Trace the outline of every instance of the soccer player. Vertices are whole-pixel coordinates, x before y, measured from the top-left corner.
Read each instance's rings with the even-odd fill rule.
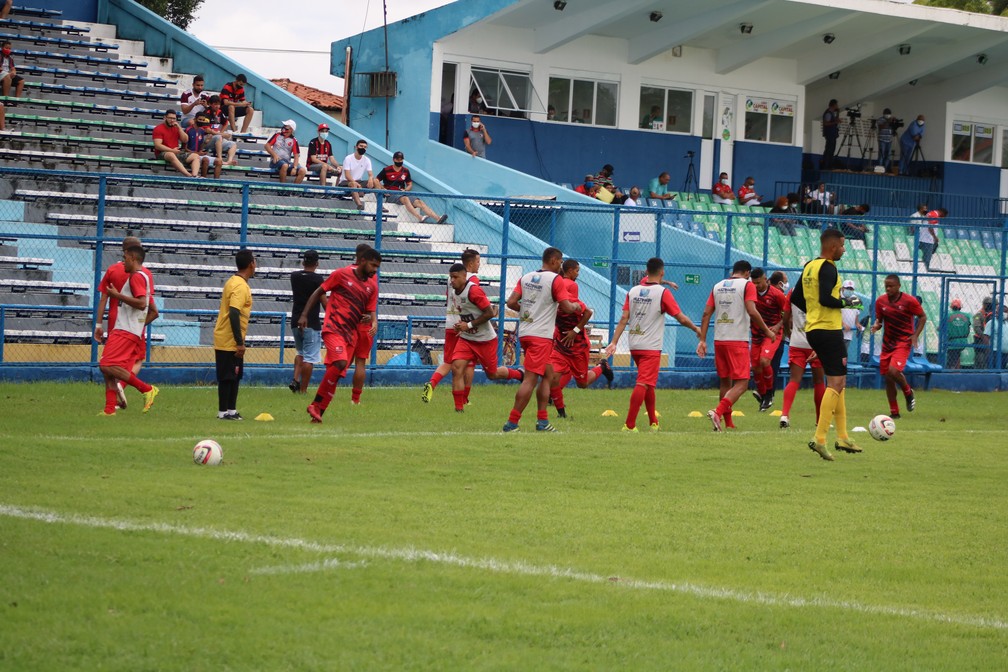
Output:
[[[362,253],[360,263],[335,270],[315,291],[307,302],[298,323],[301,328],[307,326],[308,313],[321,299],[324,294],[329,293],[321,335],[326,348],[326,372],[313,401],[306,409],[313,423],[321,423],[323,415],[331,401],[340,378],[344,376],[352,353],[358,328],[365,314],[377,310],[377,283],[375,276],[380,266],[381,256],[377,250],[368,249]]]
[[[519,313],[519,342],[524,355],[525,376],[515,396],[515,403],[503,428],[504,432],[518,431],[521,415],[535,391],[537,399],[537,416],[536,431],[557,431],[548,421],[547,406],[549,397],[552,368],[549,363],[552,355],[555,320],[558,308],[565,313],[575,313],[578,307],[568,299],[566,284],[559,274],[562,264],[562,251],[554,247],[547,247],[542,254],[542,269],[524,274],[507,300],[507,307]]]
[[[377,301],[378,287],[377,280],[372,278],[375,297],[375,310],[371,310],[363,315],[361,321],[358,325],[354,349],[354,359],[355,367],[352,381],[351,404],[359,405],[362,391],[366,378],[366,369],[367,361],[370,356],[372,347],[377,330]],[[356,247],[355,267],[360,265],[365,251],[372,249],[367,243],[361,243]]]
[[[774,386],[774,369],[772,363],[777,351],[780,350],[783,339],[780,335],[783,324],[783,316],[788,304],[784,293],[770,282],[763,268],[754,268],[749,276],[756,289],[756,307],[765,323],[776,336],[767,339],[754,325],[751,336],[750,355],[752,375],[756,383],[756,389],[752,392],[759,405],[759,412],[767,411],[773,404],[772,390]]]
[[[123,252],[123,266],[127,277],[121,286],[113,284],[106,288],[108,295],[117,301],[119,306],[114,328],[112,328],[99,363],[105,382],[105,406],[100,415],[115,416],[117,401],[117,381],[122,381],[140,391],[144,396],[144,413],[149,410],[159,392],[158,388],[139,379],[132,371],[141,337],[146,321],[150,297],[150,283],[147,275],[140,271],[145,255],[143,248],[139,245],[131,245]]]
[[[858,306],[859,300],[857,296],[840,299],[841,281],[835,264],[845,253],[844,233],[836,229],[826,229],[820,236],[820,256],[804,265],[800,282],[792,294],[791,302],[805,312],[806,318],[805,330],[807,339],[822,364],[826,379],[826,389],[822,400],[814,438],[807,446],[825,460],[832,461],[834,457],[825,446],[827,432],[831,423],[835,424],[837,433],[835,449],[850,453],[860,453],[861,449],[848,435],[846,419],[845,391],[847,364],[847,352],[843,338],[841,308]]]
[[[256,263],[250,250],[240,250],[235,254],[236,272],[224,285],[219,312],[214,331],[214,344],[218,394],[218,420],[244,420],[237,410],[237,399],[244,366],[245,340],[253,301],[249,281],[255,275]]]
[[[783,341],[780,347],[778,347],[771,361],[773,376],[769,390],[770,402],[771,407],[775,394],[775,390],[777,378],[779,374],[783,352]],[[770,276],[770,284],[780,290],[785,296],[785,303],[789,305],[787,297],[790,297],[790,289],[787,275],[783,272],[778,270],[773,272]]]
[[[636,383],[630,399],[629,411],[622,431],[637,432],[636,421],[641,405],[645,405],[652,433],[657,432],[659,427],[655,401],[655,390],[658,378],[665,327],[665,315],[669,315],[699,336],[701,330],[681,311],[670,290],[662,285],[664,274],[664,261],[656,256],[647,261],[647,278],[627,293],[621,318],[604,353],[607,358],[615,352],[617,343],[629,324],[629,347],[632,358],[638,370]]]
[[[756,288],[749,279],[752,268],[749,262],[742,260],[735,262],[732,271],[732,276],[715,284],[707,301],[700,323],[699,343],[696,352],[701,359],[707,354],[706,339],[711,316],[717,311],[714,330],[715,365],[719,379],[719,405],[706,413],[716,432],[722,431],[722,421],[725,427],[735,428],[731,416],[733,404],[740,398],[748,386],[750,372],[749,333],[753,322],[761,334],[772,340],[776,335],[766,325],[755,305],[757,296]]]
[[[903,373],[906,364],[924,328],[927,317],[919,301],[911,295],[902,292],[899,277],[891,273],[884,280],[885,293],[875,301],[875,321],[871,328],[873,334],[884,327],[883,340],[880,356],[880,373],[884,377],[891,418],[900,418],[900,413],[897,397],[897,386],[904,394],[907,410],[911,412],[915,410],[916,404],[914,392]],[[919,317],[914,328],[914,317]]]
[[[588,368],[591,350],[585,328],[593,314],[592,310],[579,300],[579,289],[576,282],[580,269],[580,263],[574,259],[566,259],[562,265],[562,276],[566,280],[569,299],[578,306],[578,311],[569,315],[558,311],[554,333],[554,345],[551,363],[553,370],[551,381],[550,398],[560,418],[567,418],[563,390],[572,378],[579,388],[586,388],[603,375],[610,385],[614,377],[607,361],[604,357],[596,367]]]
[[[450,269],[451,297],[458,317],[453,329],[459,337],[453,347],[452,376],[453,397],[456,412],[463,412],[468,399],[465,376],[473,362],[479,362],[489,380],[507,380],[513,377],[510,369],[497,365],[498,338],[491,321],[495,316],[495,310],[475,277],[469,279],[465,265],[456,262]]]
[[[99,283],[98,288],[101,294],[95,314],[94,340],[99,343],[103,342],[106,334],[110,334],[115,328],[118,313],[119,303],[116,299],[110,298],[108,290],[113,287],[121,288],[128,278],[123,261],[119,261],[109,267]],[[150,299],[145,320],[145,325],[156,319],[158,314],[154,298],[155,290],[153,276],[147,268],[141,265],[140,271],[148,277],[150,292]],[[146,328],[140,334],[141,339],[137,347],[135,360],[131,367],[133,374],[138,375],[143,365],[146,355]],[[126,409],[128,404],[123,384],[117,380],[116,384],[117,396],[117,408]],[[139,238],[131,236],[124,238],[122,245],[124,251],[129,247],[142,245]],[[108,332],[102,331],[102,320],[105,310],[108,305]]]
[[[291,326],[294,336],[296,351],[293,378],[288,387],[295,393],[306,393],[311,377],[314,365],[321,363],[321,323],[318,309],[310,311],[307,326],[301,329],[297,324],[308,299],[323,282],[325,278],[317,272],[319,257],[317,250],[309,249],[303,253],[302,270],[293,272],[290,277],[292,296]]]
[[[780,418],[780,429],[790,428],[789,414],[795,397],[800,387],[806,365],[811,369],[817,424],[821,401],[825,392],[825,381],[822,364],[809,344],[805,332],[806,316],[803,310],[791,302],[791,292],[787,296],[788,308],[784,316],[784,329],[790,334],[789,357],[788,361],[790,374],[789,381],[784,390],[782,414]]]

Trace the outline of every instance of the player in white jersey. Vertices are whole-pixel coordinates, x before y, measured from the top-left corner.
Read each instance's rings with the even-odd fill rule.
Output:
[[[697,347],[697,355],[702,358],[707,354],[706,339],[711,316],[715,315],[714,341],[715,363],[720,385],[720,400],[718,406],[707,413],[715,431],[722,431],[722,418],[726,427],[733,428],[734,424],[731,419],[732,406],[747,389],[750,374],[749,341],[751,324],[771,341],[775,339],[775,333],[768,328],[756,307],[757,291],[749,278],[752,268],[749,262],[742,260],[735,262],[732,271],[732,276],[715,284],[709,297],[701,319],[700,330],[700,342]]]
[[[577,305],[569,300],[565,281],[559,274],[562,263],[562,251],[554,247],[548,247],[542,254],[542,269],[524,274],[507,300],[507,307],[519,313],[519,342],[524,355],[525,376],[515,396],[515,403],[508,420],[503,427],[504,432],[517,431],[522,413],[535,391],[537,399],[537,431],[557,431],[548,421],[547,407],[553,370],[549,363],[552,355],[555,320],[558,309],[566,314],[578,311]]]
[[[804,329],[806,318],[804,311],[798,306],[791,303],[791,292],[787,296],[787,309],[784,314],[785,331],[790,333],[789,352],[788,362],[790,371],[789,381],[784,390],[783,406],[780,421],[780,429],[786,429],[790,427],[789,413],[796,394],[799,389],[806,365],[811,368],[816,414],[816,422],[818,423],[820,403],[825,392],[825,379],[822,364],[807,340]]]
[[[443,378],[452,370],[453,350],[458,338],[458,333],[453,327],[458,321],[458,314],[453,305],[451,281],[449,277],[446,294],[445,340],[441,362],[424,387],[421,399],[425,404],[430,401],[437,386]],[[481,260],[479,252],[473,249],[467,249],[462,252],[461,259],[467,273],[467,279],[474,279],[475,284],[480,284],[477,275]],[[464,387],[468,402],[468,393],[471,387],[474,371],[474,367],[468,367],[464,374],[465,378]]]
[[[656,432],[659,428],[655,399],[655,389],[657,384],[665,329],[665,315],[672,317],[699,336],[700,330],[680,309],[670,290],[663,286],[664,264],[662,259],[655,257],[647,261],[647,278],[627,293],[621,318],[604,353],[607,358],[615,352],[617,343],[629,324],[629,347],[631,356],[638,370],[636,383],[630,399],[630,405],[623,431],[637,432],[636,421],[641,405],[645,405],[648,414],[651,431]]]

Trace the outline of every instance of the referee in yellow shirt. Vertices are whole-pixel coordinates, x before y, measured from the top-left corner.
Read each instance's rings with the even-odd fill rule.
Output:
[[[219,312],[214,330],[214,344],[219,406],[218,419],[239,420],[243,419],[236,409],[239,384],[243,374],[244,355],[246,350],[245,342],[252,304],[252,297],[248,281],[255,274],[256,264],[252,251],[239,249],[235,256],[237,271],[226,283],[223,290]]]
[[[835,458],[826,448],[826,435],[831,422],[835,423],[837,434],[835,449],[850,453],[860,453],[861,449],[849,438],[846,421],[845,391],[847,367],[847,349],[843,337],[841,308],[856,307],[861,303],[857,297],[840,299],[841,281],[835,264],[845,253],[844,235],[837,229],[827,229],[820,235],[821,249],[820,256],[804,265],[800,280],[792,294],[791,302],[806,313],[807,319],[805,330],[808,341],[823,365],[827,386],[821,405],[815,437],[807,446],[825,460],[831,461]]]

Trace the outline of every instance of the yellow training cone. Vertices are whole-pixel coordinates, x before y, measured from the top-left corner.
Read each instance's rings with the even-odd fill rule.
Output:
[[[602,413],[603,418],[604,417],[618,417],[618,415],[615,410],[609,409]]]
[[[700,418],[705,416],[701,413],[702,412],[696,411],[694,410],[694,411],[689,412],[688,417],[693,418]]]
[[[731,414],[733,418],[734,417],[745,417],[745,416],[744,412],[737,410],[733,410]]]
[[[783,414],[781,410],[775,410],[770,413],[771,416],[775,417],[779,417]]]
[[[661,416],[660,411],[659,413],[656,409],[655,414],[655,416],[658,418],[662,417]]]
[[[263,412],[265,413],[261,413],[254,418],[257,421],[272,421],[275,419],[271,414]]]

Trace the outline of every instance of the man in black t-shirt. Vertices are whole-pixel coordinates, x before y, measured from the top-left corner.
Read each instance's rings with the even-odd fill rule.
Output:
[[[309,313],[307,326],[303,329],[299,328],[297,323],[308,300],[325,279],[322,275],[316,272],[319,261],[318,251],[311,249],[304,252],[302,259],[303,270],[292,273],[290,279],[293,298],[291,321],[297,354],[295,358],[293,379],[288,387],[293,392],[305,393],[310,382],[314,364],[321,363],[321,322],[318,310],[325,305],[325,296],[317,307]]]
[[[392,191],[411,191],[413,185],[409,169],[404,166],[404,155],[400,150],[393,154],[393,164],[384,168],[377,174],[376,179],[382,184],[385,189]],[[439,216],[419,198],[410,199],[407,195],[403,195],[396,200],[414,217],[421,223],[432,221],[442,224],[447,222],[448,216],[444,215]],[[390,194],[389,199],[394,200],[396,195]],[[420,213],[421,209],[424,214]]]

